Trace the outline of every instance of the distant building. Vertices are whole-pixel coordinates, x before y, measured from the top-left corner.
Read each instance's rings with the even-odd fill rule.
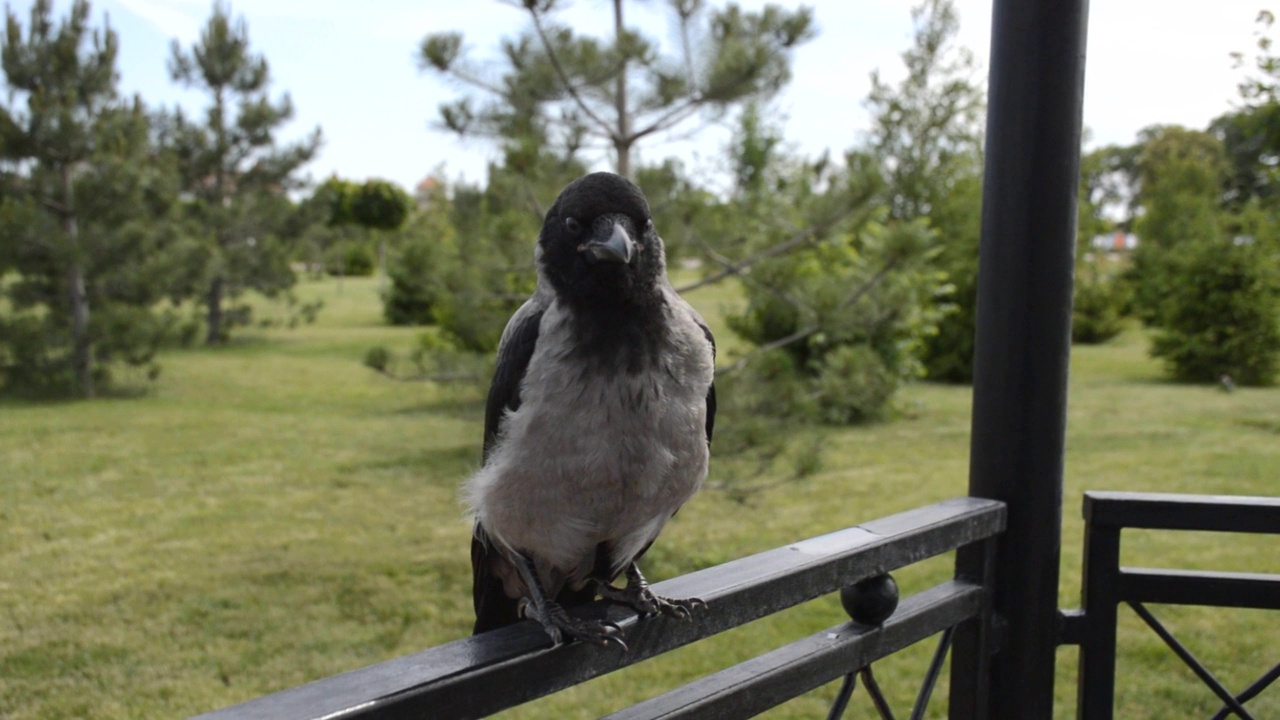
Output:
[[[1138,238],[1135,234],[1118,231],[1111,234],[1097,235],[1092,238],[1090,244],[1095,249],[1110,252],[1126,252],[1131,251],[1137,247],[1139,242]]]
[[[445,187],[441,180],[434,175],[429,175],[419,182],[415,187],[414,198],[420,208],[428,208],[444,191]]]

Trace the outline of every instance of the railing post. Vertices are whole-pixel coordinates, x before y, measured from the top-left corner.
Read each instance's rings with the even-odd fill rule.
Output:
[[[1008,527],[997,546],[993,606],[1002,627],[1000,646],[990,663],[987,718],[1046,720],[1052,717],[1061,529],[1063,461],[1086,29],[1088,0],[994,0],[978,293],[970,479],[970,494],[1008,503]],[[972,551],[958,557],[958,573],[973,576],[979,558]]]
[[[977,545],[961,548],[957,551],[958,579],[980,584],[986,591],[980,616],[958,625],[952,654],[949,713],[950,720],[982,720],[990,716],[990,669],[991,653],[996,644],[991,592],[995,581],[996,539],[989,539]]]
[[[1091,516],[1090,498],[1086,496],[1082,606],[1085,616],[1085,631],[1079,652],[1078,668],[1077,717],[1083,720],[1111,720],[1113,716],[1116,660],[1117,621],[1119,598],[1119,565],[1121,528],[1113,525],[1096,524]]]

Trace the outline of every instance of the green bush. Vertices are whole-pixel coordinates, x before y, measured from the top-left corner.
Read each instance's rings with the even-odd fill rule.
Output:
[[[1101,344],[1113,338],[1123,330],[1125,310],[1130,303],[1131,291],[1129,284],[1116,274],[1107,272],[1099,263],[1105,263],[1105,258],[1083,262],[1077,267],[1072,315],[1072,342],[1080,344]]]
[[[435,312],[441,329],[459,349],[472,352],[490,352],[496,349],[507,322],[529,292],[507,291],[504,282],[495,278],[486,278],[482,270],[468,265],[458,264],[453,266],[445,279],[445,294]],[[498,286],[490,291],[485,285]],[[511,285],[520,284],[517,279]]]
[[[410,237],[393,257],[388,269],[390,284],[383,299],[383,314],[388,323],[395,325],[426,325],[436,321],[435,311],[442,288],[437,276],[441,259],[439,245],[428,238]]]
[[[475,352],[491,352],[496,348],[506,322],[532,290],[533,270],[526,272],[503,271],[495,268],[499,258],[473,259],[469,248],[461,248],[447,241],[437,245],[427,240],[416,240],[407,244],[390,272],[392,283],[384,298],[384,316],[393,324],[436,324],[459,350]],[[485,245],[489,240],[481,238],[470,241],[470,245]]]
[[[382,346],[376,346],[367,350],[363,361],[365,366],[370,368],[379,372],[387,372],[393,359],[391,351]]]
[[[819,398],[821,420],[831,424],[853,424],[881,419],[889,406],[889,402],[897,388],[899,380],[878,354],[866,345],[849,345],[839,347],[823,356],[813,384]]]
[[[946,299],[938,298],[939,308],[944,310],[935,333],[926,336],[922,356],[926,377],[931,380],[949,383],[972,383],[976,325],[976,276],[957,277],[948,272],[952,290]]]
[[[326,254],[325,266],[328,273],[334,276],[367,276],[372,275],[376,267],[376,255],[372,247],[363,243],[343,243],[331,248]]]
[[[1176,256],[1182,249],[1166,249],[1151,243],[1143,243],[1131,254],[1131,265],[1125,273],[1123,280],[1131,289],[1128,299],[1128,310],[1148,327],[1158,327],[1163,323],[1167,310],[1165,306],[1167,300],[1179,293],[1178,263]]]
[[[493,211],[486,196],[465,187],[455,189],[452,201],[439,200],[411,216],[409,224],[401,230],[400,250],[391,257],[388,270],[391,283],[383,298],[385,319],[394,324],[436,325],[456,349],[465,352],[493,352],[509,317],[533,291],[535,276],[532,259],[534,238],[538,235],[539,221],[527,211]]]
[[[48,337],[50,327],[35,313],[16,313],[0,317],[0,386],[7,392],[19,395],[40,396],[71,394],[75,386],[69,362],[56,350],[61,343]]]
[[[1267,243],[1238,244],[1229,240],[1194,243],[1179,249],[1169,277],[1178,289],[1164,301],[1161,325],[1153,339],[1152,356],[1164,359],[1173,378],[1189,382],[1219,382],[1224,374],[1240,385],[1272,385],[1280,367],[1280,254]]]
[[[22,312],[0,316],[0,389],[11,395],[39,398],[75,396],[78,392],[71,364],[69,330],[59,322],[59,317],[50,313]],[[99,393],[110,393],[124,390],[112,375],[120,370],[134,370],[149,382],[159,377],[160,367],[155,360],[156,351],[171,337],[177,319],[173,313],[154,313],[147,309],[117,304],[100,307],[91,319],[90,335],[94,340],[94,357],[93,378]]]
[[[419,334],[415,345],[403,356],[384,346],[371,347],[366,351],[363,362],[364,366],[394,379],[437,382],[456,387],[473,383],[478,384],[492,377],[494,359],[492,353],[471,352],[461,349],[453,336],[437,327],[429,327]]]
[[[717,375],[718,418],[714,441],[715,460],[707,486],[722,491],[737,502],[746,502],[760,490],[811,475],[822,467],[825,448],[823,429],[814,425],[820,418],[820,407],[812,390],[810,377],[798,369],[791,353],[776,349],[755,355],[731,372]]]
[[[885,225],[870,221],[855,235],[846,235],[757,265],[746,288],[749,303],[740,315],[727,317],[731,329],[754,344],[762,346],[800,337],[782,346],[777,354],[790,360],[786,365],[778,357],[751,369],[772,394],[804,398],[776,408],[765,402],[759,411],[787,417],[805,409],[809,418],[832,424],[850,424],[878,419],[890,412],[892,397],[903,383],[924,373],[920,358],[924,338],[933,333],[948,304],[937,300],[947,289],[938,272],[930,267],[933,235],[924,221]]]
[[[975,172],[958,180],[951,190],[935,202],[928,215],[928,221],[937,233],[940,251],[934,267],[945,273],[950,292],[936,300],[945,309],[939,319],[936,333],[925,336],[922,359],[928,379],[951,383],[972,383],[976,311],[977,280],[981,217],[981,177]]]
[[[434,311],[438,326],[460,350],[474,352],[491,352],[496,348],[507,321],[532,292],[536,279],[531,260],[530,242],[524,238],[536,236],[536,231],[520,233],[513,229],[504,229],[500,221],[492,232],[460,239],[439,276],[438,303]],[[503,252],[514,244],[517,249],[514,253]]]
[[[362,185],[349,191],[347,202],[351,220],[364,227],[383,230],[393,230],[400,227],[408,216],[412,206],[412,200],[399,186],[387,181],[369,180]]]
[[[778,349],[755,355],[735,370],[716,377],[717,394],[724,397],[719,404],[738,418],[733,425],[746,427],[748,436],[760,430],[767,434],[773,432],[778,418],[792,418],[802,421],[816,420],[818,416],[817,399],[808,386],[809,379],[797,364],[793,355]],[[735,443],[719,436],[730,434],[729,430],[722,432],[717,428],[717,451]],[[742,446],[751,448],[760,437],[745,437]],[[750,427],[751,420],[762,424],[755,428]]]

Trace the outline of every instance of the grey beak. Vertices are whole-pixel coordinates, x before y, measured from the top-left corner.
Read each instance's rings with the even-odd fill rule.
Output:
[[[633,242],[621,224],[614,223],[610,234],[605,240],[595,240],[585,245],[585,251],[588,259],[592,262],[615,262],[627,264],[631,258]]]

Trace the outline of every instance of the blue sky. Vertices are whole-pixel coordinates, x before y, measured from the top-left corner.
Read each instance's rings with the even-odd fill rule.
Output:
[[[334,173],[353,179],[386,178],[410,187],[439,167],[447,177],[483,181],[486,162],[497,154],[488,142],[465,140],[432,128],[439,104],[457,97],[458,89],[433,74],[420,73],[415,65],[416,46],[428,32],[459,30],[475,59],[491,58],[499,40],[526,27],[523,12],[494,0],[240,0],[232,3],[232,14],[247,19],[252,48],[268,57],[275,95],[288,90],[298,113],[284,136],[297,137],[320,125],[325,145],[307,171],[316,181]],[[1085,117],[1093,145],[1131,142],[1138,129],[1154,123],[1177,123],[1199,128],[1231,106],[1238,76],[1227,53],[1253,50],[1254,19],[1265,0],[1218,0],[1210,4],[1160,0],[1096,0],[1091,3]],[[775,104],[789,140],[798,151],[814,156],[828,148],[836,155],[858,142],[868,123],[863,105],[873,68],[890,80],[901,75],[899,53],[910,44],[912,0],[818,0],[806,3],[814,8],[820,36],[795,52],[792,83]],[[200,94],[179,89],[169,80],[166,65],[172,38],[189,47],[210,13],[212,0],[94,0],[93,25],[101,25],[104,11],[120,37],[121,87],[127,93],[139,92],[150,104],[181,105],[197,112],[206,102]],[[704,174],[714,174],[728,136],[726,130],[713,128],[695,140],[643,148],[642,160],[657,160],[673,154]],[[989,45],[990,0],[957,0],[962,26],[960,41],[974,51],[984,69]],[[576,0],[566,16],[579,31],[604,33],[611,24],[609,0]],[[661,42],[671,39],[661,2],[651,0],[628,10],[633,21]],[[30,0],[11,0],[8,6],[26,26]],[[607,157],[590,157],[601,170],[609,168]],[[56,13],[65,13],[70,0],[55,0]],[[760,7],[758,0],[742,0],[743,7]]]

